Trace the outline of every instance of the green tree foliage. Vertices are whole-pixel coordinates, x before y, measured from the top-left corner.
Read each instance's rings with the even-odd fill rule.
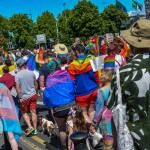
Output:
[[[85,0],[81,1],[73,8],[71,17],[69,18],[68,23],[69,26],[71,30],[73,36],[76,37],[83,37],[87,38],[94,35],[103,33],[102,32],[102,24],[101,19],[102,19],[99,13],[98,8],[97,6],[96,6],[92,3]]]
[[[31,48],[29,47],[34,47],[35,44],[34,39],[34,35],[32,34],[33,24],[32,20],[30,19],[29,18],[27,15],[23,14],[17,14],[13,15],[10,19],[10,31],[14,33],[14,37],[11,39],[10,40],[14,43],[15,43],[17,48],[22,47]]]
[[[59,34],[58,32],[60,39],[59,39],[61,44],[62,43],[69,45],[68,44],[73,41],[71,40],[72,38],[71,29],[70,29],[68,24],[68,20],[71,16],[72,15],[72,11],[67,9],[63,11],[61,15],[60,13],[58,16],[58,28]]]
[[[1,15],[0,16],[0,47],[4,47],[5,50],[7,48],[8,36],[9,25],[8,24],[8,19],[7,19]]]
[[[103,27],[104,25],[104,32],[107,33],[113,33],[117,32],[116,23],[116,16],[121,22],[125,20],[126,22],[127,20],[127,14],[117,9],[115,5],[111,5],[106,8],[104,10],[101,14],[102,17],[104,22]]]
[[[46,11],[44,12],[43,13],[43,14],[37,18],[37,22],[36,27],[37,25],[38,34],[46,34],[47,39],[52,38],[54,38],[56,42],[57,33],[56,30],[56,20],[53,14],[47,11]]]

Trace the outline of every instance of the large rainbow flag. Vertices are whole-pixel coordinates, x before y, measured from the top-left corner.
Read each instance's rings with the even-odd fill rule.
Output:
[[[13,99],[9,90],[4,84],[0,83],[0,119],[2,122],[3,126],[0,126],[0,130],[6,132],[13,132],[16,140],[18,141],[19,139],[22,134],[22,132],[18,118],[18,117],[15,105]]]
[[[92,60],[91,56],[85,56],[87,57],[78,58],[73,61],[69,66],[69,69],[68,70],[71,76],[73,75],[73,76],[78,74],[82,74],[87,72],[91,70],[92,70],[92,69],[90,62],[91,58]]]

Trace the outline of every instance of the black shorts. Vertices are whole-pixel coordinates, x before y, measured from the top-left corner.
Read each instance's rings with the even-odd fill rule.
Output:
[[[66,118],[67,117],[71,107],[76,104],[74,100],[73,102],[70,103],[59,107],[53,109],[53,116],[57,118]]]

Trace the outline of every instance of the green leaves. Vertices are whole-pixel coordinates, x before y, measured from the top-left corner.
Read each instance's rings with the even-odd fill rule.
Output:
[[[46,37],[49,38],[55,38],[56,40],[56,20],[53,14],[47,11],[45,11],[42,15],[37,18],[37,26],[38,34],[46,34]]]
[[[116,23],[115,18],[116,20],[116,16],[120,21],[127,21],[127,14],[117,9],[115,5],[111,5],[106,8],[105,9],[101,14],[102,17],[105,23],[105,33],[113,33],[117,32]],[[125,28],[124,25],[123,28]]]
[[[14,38],[10,39],[12,42],[16,44],[18,48],[21,47],[26,47],[31,48],[29,47],[34,47],[34,38],[33,38],[34,36],[32,30],[33,30],[33,26],[34,26],[32,21],[27,15],[23,14],[16,14],[12,16],[9,21],[10,29],[14,34]]]
[[[85,37],[86,39],[90,36],[96,35],[102,33],[101,30],[102,29],[101,26],[100,17],[101,19],[98,9],[98,7],[93,4],[94,3],[88,2],[84,0],[84,1],[79,2],[73,9],[72,11],[72,15],[69,19],[69,26],[72,31],[73,36],[75,37],[79,36],[80,37]]]

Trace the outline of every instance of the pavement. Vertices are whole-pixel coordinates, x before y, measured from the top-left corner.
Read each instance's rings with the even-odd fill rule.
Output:
[[[60,144],[58,136],[58,128],[56,128],[56,135],[52,135],[50,139],[48,132],[46,130],[43,134],[42,131],[42,129],[40,125],[38,125],[38,133],[39,134],[31,136],[33,135],[27,137],[25,131],[27,128],[27,127],[24,121],[23,117],[21,117],[20,122],[23,133],[20,139],[18,145],[19,143],[19,150],[60,150]],[[53,118],[50,116],[49,111],[43,104],[41,100],[41,98],[39,98],[37,102],[37,108],[38,118],[45,118],[45,117],[49,120],[53,121]],[[0,150],[5,150],[4,140],[2,136],[2,139],[0,139]],[[30,113],[29,115],[31,116]]]

